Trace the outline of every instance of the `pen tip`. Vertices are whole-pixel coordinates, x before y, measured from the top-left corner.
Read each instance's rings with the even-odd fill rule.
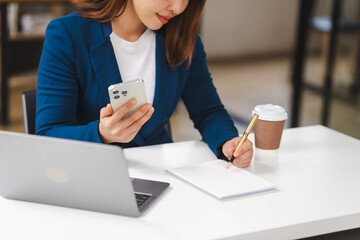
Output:
[[[227,166],[227,169],[230,167],[231,163],[230,161]]]

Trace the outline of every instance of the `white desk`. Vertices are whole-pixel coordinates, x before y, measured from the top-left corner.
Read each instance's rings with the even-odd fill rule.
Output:
[[[255,152],[255,158],[249,170],[276,184],[279,191],[221,202],[187,185],[164,172],[166,168],[181,166],[214,158],[214,156],[204,143],[196,141],[185,142],[130,149],[124,151],[129,159],[129,171],[132,176],[167,181],[172,185],[153,206],[140,218],[131,218],[120,216],[4,199],[0,197],[0,239],[132,239],[141,237],[145,239],[214,239],[218,238],[233,239],[294,239],[360,227],[360,141],[321,126],[285,129],[280,150],[276,152]]]

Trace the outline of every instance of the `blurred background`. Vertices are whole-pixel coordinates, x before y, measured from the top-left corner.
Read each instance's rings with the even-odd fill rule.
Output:
[[[241,134],[251,117],[251,111],[256,105],[270,103],[283,106],[288,112],[287,128],[301,126],[321,124],[359,139],[360,135],[360,50],[359,45],[360,37],[360,1],[353,0],[208,0],[201,21],[200,32],[207,54],[208,66],[219,94]],[[36,70],[39,60],[46,26],[51,19],[67,14],[75,10],[74,6],[68,1],[61,2],[45,1],[38,3],[23,3],[15,2],[5,3],[1,1],[1,95],[0,130],[24,132],[23,111],[21,99],[22,92],[36,88]],[[195,130],[184,105],[181,101],[170,121],[174,141],[201,139],[200,134]]]

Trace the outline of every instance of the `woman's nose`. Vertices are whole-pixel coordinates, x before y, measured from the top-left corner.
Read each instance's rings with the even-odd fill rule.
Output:
[[[172,12],[174,16],[181,14],[186,8],[188,4],[189,0],[172,0],[167,8],[168,11]]]

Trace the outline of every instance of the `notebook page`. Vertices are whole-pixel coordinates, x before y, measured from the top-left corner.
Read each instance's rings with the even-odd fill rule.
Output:
[[[213,160],[189,166],[166,170],[166,172],[174,176],[200,190],[216,198],[221,200],[263,192],[273,190],[275,189],[275,185],[248,171],[233,165],[228,169],[226,168],[228,163],[222,160]]]

